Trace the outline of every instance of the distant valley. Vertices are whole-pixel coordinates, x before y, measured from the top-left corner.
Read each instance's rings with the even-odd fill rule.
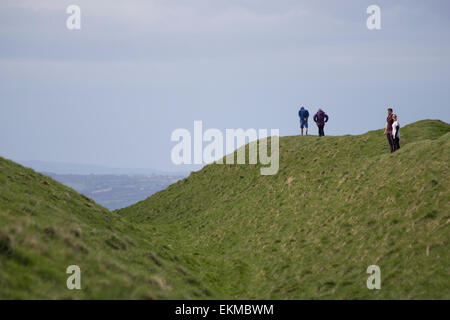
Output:
[[[59,174],[44,172],[46,175],[63,184],[72,188],[95,201],[99,204],[111,210],[123,208],[145,199],[151,195],[166,188],[170,185],[185,177],[181,175],[135,174],[91,174],[87,175],[77,174]]]
[[[63,184],[92,199],[101,205],[111,210],[123,208],[145,199],[153,194],[166,188],[177,181],[188,176],[190,172],[168,172],[147,168],[120,168],[98,165],[74,163],[32,160],[30,161],[18,161],[23,165],[46,175]]]

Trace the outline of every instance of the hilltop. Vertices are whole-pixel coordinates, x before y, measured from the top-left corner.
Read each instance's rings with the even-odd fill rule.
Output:
[[[381,130],[372,131],[362,135],[333,137],[295,136],[280,138],[280,168],[276,176],[260,176],[259,165],[209,165],[135,205],[111,212],[49,178],[4,159],[0,159],[0,277],[1,281],[0,298],[167,298],[314,299],[395,299],[427,298],[449,299],[448,255],[450,211],[449,177],[448,166],[450,158],[450,125],[441,121],[423,120],[402,128],[402,148],[394,154],[389,154],[386,139]],[[84,272],[85,289],[76,292],[65,289],[65,266],[78,263]],[[366,268],[373,264],[380,265],[382,276],[382,290],[368,290]]]

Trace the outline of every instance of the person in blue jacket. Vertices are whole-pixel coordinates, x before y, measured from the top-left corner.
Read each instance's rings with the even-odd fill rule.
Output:
[[[298,113],[300,119],[300,123],[301,135],[303,135],[303,130],[305,127],[306,131],[306,135],[308,135],[308,122],[309,114],[308,110],[303,107],[302,105]]]

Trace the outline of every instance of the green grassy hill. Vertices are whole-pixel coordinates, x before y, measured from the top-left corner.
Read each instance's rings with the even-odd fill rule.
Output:
[[[213,296],[212,292],[197,280],[197,277],[178,263],[177,253],[164,243],[158,243],[151,233],[117,214],[111,212],[71,189],[45,176],[0,157],[0,299],[165,299],[169,298],[182,299]],[[82,290],[68,290],[66,284],[67,277],[66,270],[69,265],[78,265],[81,270],[81,282]]]
[[[276,176],[260,176],[259,165],[210,165],[147,199],[127,208],[111,213],[88,199],[46,177],[4,159],[0,160],[0,298],[173,298],[312,299],[450,298],[449,266],[450,202],[448,165],[450,158],[450,125],[439,121],[425,120],[402,128],[402,148],[394,154],[389,154],[386,139],[381,130],[369,132],[363,135],[334,137],[297,136],[280,138],[280,169]],[[70,263],[81,266],[83,290],[76,292],[65,289],[65,269]],[[368,290],[366,268],[373,264],[381,266],[382,290]]]

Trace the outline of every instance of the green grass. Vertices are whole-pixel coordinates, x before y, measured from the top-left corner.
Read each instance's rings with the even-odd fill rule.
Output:
[[[176,251],[163,243],[158,243],[148,228],[142,230],[140,226],[96,204],[91,200],[43,175],[4,159],[0,157],[0,299],[129,299],[163,299],[172,298],[181,299],[206,298],[214,295],[208,288],[196,280],[196,276],[179,264]],[[81,269],[81,280],[82,290],[68,290],[66,286],[67,275],[66,268],[70,265],[78,265]]]
[[[450,125],[439,121],[424,120],[402,128],[402,148],[394,154],[388,153],[387,140],[380,129],[363,135],[334,137],[296,136],[280,138],[280,169],[276,176],[260,176],[259,165],[210,165],[141,202],[112,213],[72,190],[30,170],[6,160],[0,160],[0,298],[166,298],[313,299],[450,299],[449,254],[450,195],[449,191]],[[65,268],[70,264],[78,264],[82,270],[82,291],[70,291],[65,288]],[[382,290],[368,290],[366,268],[373,264],[381,266]]]

